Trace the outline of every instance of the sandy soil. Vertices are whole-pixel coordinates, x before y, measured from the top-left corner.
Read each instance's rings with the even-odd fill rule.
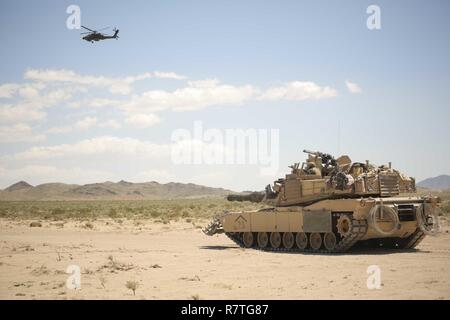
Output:
[[[322,255],[275,253],[241,249],[223,235],[208,237],[202,234],[199,228],[185,222],[173,222],[169,224],[146,222],[102,220],[93,222],[93,229],[87,228],[84,222],[58,222],[42,221],[42,227],[30,227],[30,221],[18,221],[0,220],[0,299],[189,299],[195,297],[202,299],[435,299],[450,299],[450,236],[447,231],[437,237],[427,237],[416,250],[402,251],[356,251],[341,255]],[[379,290],[366,288],[368,265],[377,265],[381,268],[382,286]],[[81,270],[81,288],[75,290],[66,288],[66,281],[69,275],[65,273],[68,265],[78,265]],[[126,281],[138,281],[138,286],[135,296],[126,286]]]

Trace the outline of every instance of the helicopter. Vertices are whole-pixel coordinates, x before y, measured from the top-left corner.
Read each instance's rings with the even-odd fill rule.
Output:
[[[119,30],[115,28],[113,29],[114,33],[114,34],[110,36],[98,32],[106,29],[110,27],[108,27],[98,30],[93,30],[84,26],[80,26],[83,28],[89,31],[80,34],[88,34],[81,39],[91,42],[109,39],[115,39],[117,40],[119,38],[118,35]]]

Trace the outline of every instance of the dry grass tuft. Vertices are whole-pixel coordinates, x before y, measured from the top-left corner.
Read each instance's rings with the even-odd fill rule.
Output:
[[[86,222],[82,227],[86,229],[93,229],[94,227],[94,225],[90,222]]]
[[[103,288],[105,289],[106,288],[105,284],[106,285],[107,280],[105,276],[101,275],[99,278],[100,283]]]
[[[134,269],[135,267],[132,263],[128,264],[120,262],[114,259],[112,255],[108,256],[108,262],[100,267],[98,270],[99,271],[102,269],[108,269],[111,271],[109,272],[128,271]]]
[[[193,276],[195,277],[183,277],[179,278],[179,280],[194,281],[200,281],[200,277],[197,275]]]
[[[36,276],[45,275],[47,275],[51,273],[50,269],[48,269],[45,265],[41,265],[40,267],[33,269],[31,273]]]

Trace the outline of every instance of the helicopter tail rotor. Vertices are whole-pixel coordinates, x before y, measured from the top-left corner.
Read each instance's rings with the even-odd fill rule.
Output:
[[[113,37],[117,39],[119,38],[118,33],[119,33],[119,29],[115,28],[113,29],[114,33]]]

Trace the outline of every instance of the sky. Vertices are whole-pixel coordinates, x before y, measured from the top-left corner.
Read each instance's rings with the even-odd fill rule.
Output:
[[[0,0],[0,189],[22,179],[34,185],[47,182],[84,183],[125,180],[129,181],[188,182],[237,190],[258,190],[287,173],[292,163],[304,161],[303,149],[317,150],[336,155],[347,154],[355,161],[369,160],[378,165],[391,161],[394,167],[419,180],[443,174],[450,174],[450,125],[450,26],[448,1],[138,1],[12,1]],[[82,25],[111,34],[113,28],[119,29],[119,38],[93,43],[82,40],[80,33],[85,30],[69,29],[66,23],[70,15],[66,10],[71,4],[80,7]],[[238,161],[240,151],[226,137],[230,133],[249,133],[247,152],[242,161]],[[374,11],[366,11],[371,4],[380,9],[379,29],[369,29],[367,23]],[[264,145],[268,145],[270,156],[264,157]],[[256,159],[249,156],[255,150]]]

